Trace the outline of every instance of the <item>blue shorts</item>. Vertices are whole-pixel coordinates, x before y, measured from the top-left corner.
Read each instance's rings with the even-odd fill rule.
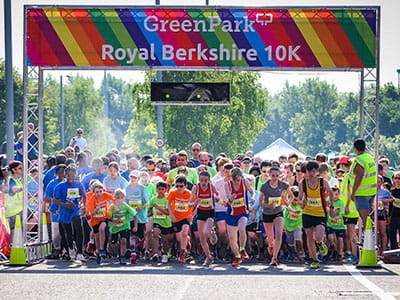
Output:
[[[215,218],[216,222],[223,221],[227,220],[226,219],[226,212],[215,212]]]
[[[374,200],[375,196],[375,195],[371,196],[355,196],[355,200],[354,200],[357,210],[369,210],[372,208],[372,204]]]
[[[226,215],[226,220],[225,220],[227,225],[234,226],[238,226],[238,221],[239,223],[240,218],[244,217],[248,218],[248,214],[242,214],[238,216],[234,216],[227,214]]]

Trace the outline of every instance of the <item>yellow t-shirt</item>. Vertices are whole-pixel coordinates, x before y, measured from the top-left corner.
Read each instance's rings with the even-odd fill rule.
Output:
[[[311,189],[308,184],[308,180],[306,180],[306,189],[305,194],[307,195],[306,204],[303,211],[303,214],[320,217],[326,217],[325,212],[323,207],[323,203],[321,197],[321,193],[320,189],[324,187],[320,187],[320,180],[318,177],[318,185],[316,189]]]

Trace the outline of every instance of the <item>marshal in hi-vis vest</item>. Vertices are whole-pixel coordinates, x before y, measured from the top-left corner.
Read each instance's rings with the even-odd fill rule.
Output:
[[[12,196],[8,194],[4,194],[5,202],[5,218],[9,218],[19,213],[23,210],[23,191],[16,193]],[[20,180],[10,176],[8,181],[12,180],[11,179],[15,181],[16,185],[18,188],[22,188],[23,186],[22,182]]]
[[[350,168],[350,173],[349,177],[350,189],[352,191],[354,186],[355,178],[355,173],[354,171],[357,164],[358,164],[364,168],[364,173],[360,185],[357,190],[354,194],[356,196],[373,196],[377,194],[377,169],[376,164],[372,156],[366,153],[362,153],[362,154],[356,157]]]

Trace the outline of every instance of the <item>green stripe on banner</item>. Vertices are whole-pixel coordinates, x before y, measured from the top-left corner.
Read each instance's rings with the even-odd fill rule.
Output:
[[[333,12],[338,20],[350,41],[357,52],[365,67],[369,68],[376,67],[375,58],[369,50],[367,45],[357,29],[354,24],[351,18],[346,11],[342,10],[339,11],[333,10]]]
[[[351,16],[350,16],[353,22],[353,23],[357,29],[367,45],[369,50],[373,57],[377,56],[376,55],[376,39],[375,34],[374,34],[361,11],[351,11]]]
[[[115,48],[114,49],[122,47],[119,41],[115,35],[107,22],[104,17],[103,12],[99,9],[89,9],[87,10],[93,22],[97,28],[99,32],[99,33],[103,38],[106,43],[111,45]],[[117,61],[119,65],[123,65],[121,61],[115,60]]]
[[[214,48],[219,49],[220,41],[214,32],[209,32],[205,31],[207,32],[201,32],[201,34],[207,44],[209,48]],[[209,25],[208,18],[204,17],[203,10],[199,9],[189,9],[188,12],[192,19],[198,21],[204,20],[207,25],[208,28]],[[232,66],[232,65],[231,61],[228,61],[218,60],[218,65],[221,66]]]
[[[117,12],[113,8],[112,10],[108,9],[102,9],[103,13],[106,18],[105,19],[108,24],[113,31],[115,36],[119,38],[120,43],[124,49],[131,49],[133,52],[137,47],[129,33],[124,25]],[[146,62],[142,60],[138,59],[138,50],[133,62],[126,62],[130,59],[127,53],[127,58],[123,60],[124,65],[147,66]]]
[[[222,32],[221,28],[221,24],[219,26],[215,28],[215,34],[218,39],[220,43],[219,43],[217,48],[219,51],[220,45],[221,44],[223,44],[226,49],[229,49],[230,54],[231,53],[232,45],[235,44],[235,43],[231,36],[228,32]],[[206,17],[206,21],[208,25],[209,24],[208,19],[209,21],[208,17],[213,17],[211,16],[218,17],[219,19],[219,15],[215,9],[211,10],[204,10],[202,14]],[[247,66],[247,62],[245,65],[235,60],[231,60],[231,65],[238,67],[245,66]],[[228,64],[223,64],[226,65]]]

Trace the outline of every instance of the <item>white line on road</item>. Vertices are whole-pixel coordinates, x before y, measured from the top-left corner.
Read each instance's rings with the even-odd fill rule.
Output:
[[[176,300],[186,299],[189,298],[184,296],[190,285],[194,279],[194,277],[192,276],[185,278],[184,282],[182,284],[178,290],[177,289]]]
[[[369,289],[370,291],[378,297],[383,300],[395,300],[396,298],[389,293],[387,293],[382,289],[369,280],[360,272],[353,266],[348,265],[344,265],[349,273],[358,281],[365,287]]]

